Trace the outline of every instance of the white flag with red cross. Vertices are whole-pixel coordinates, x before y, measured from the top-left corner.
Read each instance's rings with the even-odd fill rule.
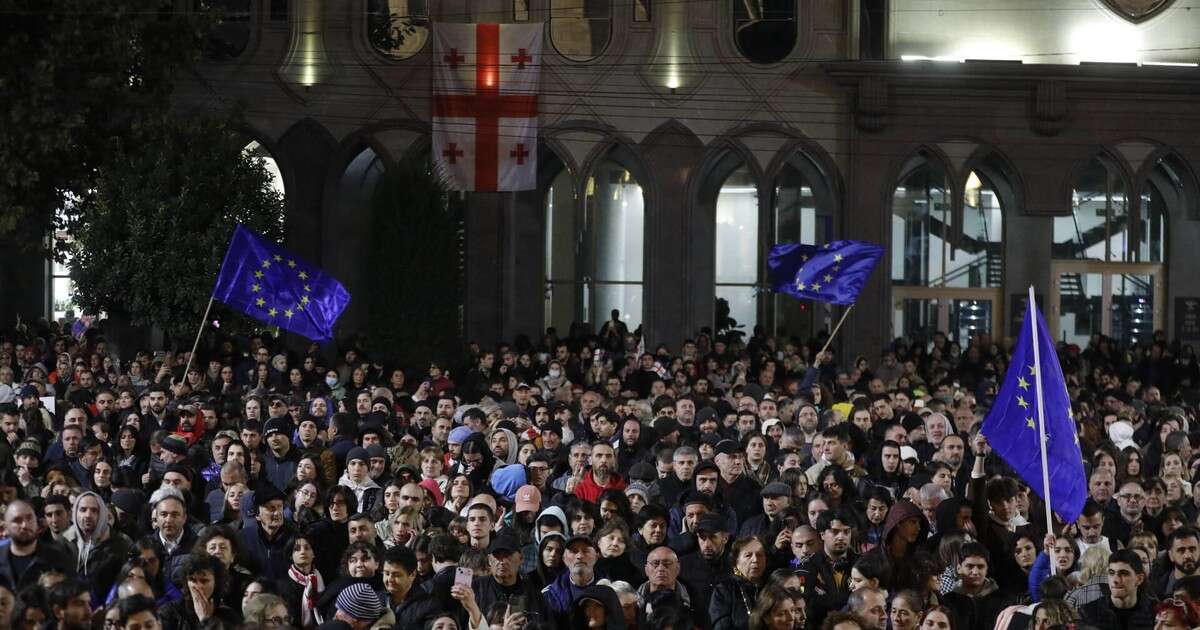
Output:
[[[543,24],[455,24],[437,23],[434,30],[432,134],[433,154],[438,171],[449,179],[452,188],[465,191],[514,191],[536,189],[538,113],[538,95]]]

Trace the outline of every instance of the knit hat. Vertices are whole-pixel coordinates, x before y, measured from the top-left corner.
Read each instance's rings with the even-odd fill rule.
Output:
[[[111,502],[113,506],[128,514],[138,515],[146,501],[145,496],[141,491],[132,489],[123,488],[115,490],[112,496]]]
[[[188,443],[184,437],[176,435],[167,435],[162,441],[161,445],[162,449],[177,455],[184,456],[188,455]]]
[[[349,616],[359,620],[374,622],[383,614],[383,605],[373,588],[368,584],[359,582],[351,584],[341,591],[336,600],[336,608]]]
[[[387,455],[384,447],[378,444],[372,444],[366,447],[366,450],[370,458],[386,458]]]
[[[285,495],[272,483],[263,483],[254,491],[253,502],[256,510],[275,500],[286,501]]]
[[[647,484],[641,481],[631,481],[625,489],[625,493],[627,497],[632,494],[639,494],[645,502],[649,502],[648,493],[648,488]]]
[[[263,430],[263,437],[266,438],[277,433],[282,433],[289,436],[293,433],[293,427],[291,421],[286,417],[279,417],[268,420],[265,424]]]
[[[367,449],[362,447],[354,447],[349,450],[347,454],[346,461],[348,463],[354,460],[361,460],[368,463],[370,459],[370,455]]]

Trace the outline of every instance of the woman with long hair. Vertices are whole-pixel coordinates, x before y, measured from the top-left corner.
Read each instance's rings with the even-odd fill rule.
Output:
[[[117,484],[124,487],[141,488],[143,475],[149,470],[150,454],[148,444],[143,438],[139,424],[130,424],[126,422],[118,432],[113,449],[116,466]],[[126,421],[131,416],[137,419],[137,413],[126,414]]]
[[[304,535],[298,535],[293,538],[286,551],[291,560],[287,576],[280,579],[277,586],[280,594],[287,603],[291,618],[297,623],[297,627],[304,629],[317,627],[315,611],[317,603],[326,589],[325,576],[315,567],[315,551],[310,539]]]
[[[796,592],[781,588],[765,588],[760,592],[749,618],[749,630],[791,630],[795,627],[799,611],[805,604],[797,602],[803,598]]]
[[[542,537],[538,546],[537,562],[535,570],[530,572],[525,575],[539,591],[557,579],[565,569],[563,558],[566,540],[563,534],[556,532],[549,532]]]

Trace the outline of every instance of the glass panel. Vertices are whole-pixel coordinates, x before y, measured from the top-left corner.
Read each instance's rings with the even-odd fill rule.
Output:
[[[558,52],[569,59],[579,61],[587,61],[599,56],[607,46],[611,31],[611,11],[610,0],[551,0],[550,34],[552,42]]]
[[[1057,335],[1057,341],[1076,344],[1082,347],[1086,347],[1092,335],[1102,333],[1103,273],[1078,273],[1070,272],[1059,274],[1059,303],[1060,311]]]
[[[811,339],[819,329],[830,330],[832,323],[830,319],[831,307],[828,303],[797,299],[786,296],[774,296],[774,327],[776,336],[791,336],[804,340]]]
[[[724,285],[717,285],[715,293],[717,299],[725,299],[728,303],[731,318],[736,322],[737,328],[745,333],[745,338],[749,338],[757,321],[757,292],[754,286]]]
[[[962,234],[957,248],[950,250],[949,276],[957,276],[957,281],[950,282],[951,286],[985,287],[992,288],[1000,287],[1003,282],[1003,215],[998,196],[988,182],[972,172],[969,176],[965,186]]]
[[[651,15],[651,0],[633,0],[634,12],[634,22],[646,22],[650,21]]]
[[[748,168],[742,167],[730,174],[722,185],[716,204],[716,236],[715,279],[717,283],[738,283],[753,284],[758,281],[759,259],[758,203],[756,182]]]
[[[574,201],[573,179],[567,169],[562,169],[545,193],[544,202],[546,217],[545,270],[548,285],[546,291],[546,326],[554,326],[560,331],[568,331],[572,322],[586,320],[583,310],[582,270],[586,268],[583,256],[583,232],[579,223]]]
[[[1163,262],[1163,249],[1166,238],[1166,227],[1167,205],[1157,187],[1151,183],[1148,187],[1149,193],[1142,196],[1141,216],[1137,254],[1137,262]],[[1180,190],[1178,194],[1184,194]]]
[[[1087,166],[1077,181],[1073,193],[1073,212],[1071,216],[1056,217],[1054,221],[1054,237],[1053,254],[1054,258],[1118,261],[1127,260],[1127,238],[1128,220],[1123,177],[1105,160],[1094,158]]]
[[[69,277],[54,277],[52,280],[52,302],[53,320],[59,320],[64,318],[69,310],[74,312],[77,317],[80,313],[73,301],[74,287]]]
[[[1154,321],[1153,316],[1154,306],[1154,279],[1152,275],[1144,274],[1112,274],[1111,336],[1121,344],[1126,345],[1136,342],[1148,341],[1152,337]]]
[[[614,309],[620,310],[620,318],[627,326],[631,332],[641,325],[642,303],[642,295],[643,289],[641,284],[596,284],[594,311],[596,320],[603,321],[609,319],[609,313]]]
[[[893,313],[893,325],[895,333],[921,343],[929,342],[936,332],[944,332],[951,340],[964,344],[973,336],[981,334],[990,335],[992,331],[993,304],[991,300],[968,300],[948,298],[938,299],[919,299],[903,298],[896,301]]]
[[[795,13],[796,3],[792,0],[730,0],[734,22],[734,38],[739,49],[746,58],[755,63],[773,63],[784,59],[794,48],[797,36]]]
[[[596,249],[595,258],[594,279],[598,281],[641,282],[643,266],[644,213],[642,189],[629,171],[614,161],[606,161],[597,167],[589,183],[585,202],[592,235],[591,241]]]
[[[371,43],[378,51],[397,59],[406,59],[416,54],[424,47],[429,35],[429,26],[427,0],[367,0],[368,37]]]
[[[922,162],[908,174],[894,191],[892,214],[892,279],[894,284],[917,286],[972,286],[959,267],[955,267],[952,272],[947,269],[950,253],[947,238],[950,233],[951,216],[947,180],[942,170],[921,158],[917,158]]]

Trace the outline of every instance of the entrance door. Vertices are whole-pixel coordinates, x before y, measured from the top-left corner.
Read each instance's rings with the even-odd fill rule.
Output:
[[[1058,340],[1086,347],[1092,334],[1099,333],[1110,337],[1123,345],[1150,339],[1154,330],[1163,328],[1165,298],[1163,265],[1154,263],[1106,263],[1087,261],[1055,261],[1052,266],[1052,327]]]
[[[1001,319],[1003,311],[1000,291],[996,289],[965,289],[893,286],[893,331],[895,335],[905,337],[923,343],[931,341],[935,332],[944,332],[952,340],[964,345],[971,337],[982,334],[994,338],[994,333],[1001,330]]]

